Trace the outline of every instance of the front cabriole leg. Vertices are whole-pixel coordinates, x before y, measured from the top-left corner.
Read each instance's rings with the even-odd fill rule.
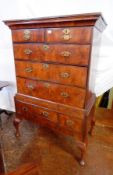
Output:
[[[19,137],[20,136],[19,125],[22,120],[22,119],[15,117],[14,121],[13,122],[14,126],[16,130],[16,134],[15,132],[16,137]]]

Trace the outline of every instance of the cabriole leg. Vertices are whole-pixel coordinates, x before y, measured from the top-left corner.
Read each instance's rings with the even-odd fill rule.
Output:
[[[16,130],[16,134],[15,132],[16,137],[19,137],[20,136],[19,125],[21,121],[21,119],[17,118],[15,118],[13,122],[15,128]]]
[[[95,125],[95,105],[94,105],[91,111],[91,115],[90,113],[91,117],[91,127],[89,131],[89,134],[92,135],[93,134],[93,130]]]

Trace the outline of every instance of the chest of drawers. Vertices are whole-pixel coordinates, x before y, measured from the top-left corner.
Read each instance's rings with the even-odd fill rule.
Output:
[[[88,130],[91,134],[95,122],[94,115],[95,94],[93,92],[93,88],[95,81],[95,75],[93,70],[93,66],[96,62],[98,57],[98,51],[101,33],[104,29],[106,25],[105,21],[100,13],[95,13],[91,14],[86,14],[69,16],[23,20],[18,20],[4,21],[6,25],[8,25],[12,32],[12,36],[17,80],[17,93],[15,97],[16,115],[14,122],[16,129],[16,135],[19,136],[19,124],[22,119],[26,119],[28,120],[49,128],[60,134],[72,135],[76,140],[76,145],[81,149],[81,156],[80,161],[81,165],[84,165],[84,155],[86,150],[88,138]]]

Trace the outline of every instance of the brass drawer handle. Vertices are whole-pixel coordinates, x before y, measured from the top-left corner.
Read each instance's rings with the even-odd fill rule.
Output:
[[[32,89],[34,89],[34,86],[32,84],[28,84],[27,87],[27,88]]]
[[[25,67],[25,72],[29,73],[33,71],[34,70],[30,67],[26,68]]]
[[[68,40],[72,38],[70,34],[64,34],[62,37],[63,39],[67,41]]]
[[[73,127],[74,123],[72,120],[67,120],[66,123],[66,125],[71,127],[72,125]]]
[[[33,51],[29,49],[25,49],[24,52],[26,55],[30,55],[32,52]]]
[[[43,45],[43,49],[46,50],[50,49],[49,48],[49,46],[47,45]]]
[[[66,28],[63,30],[64,35],[63,33],[63,38],[64,40],[68,40],[72,38],[70,34],[70,30]]]
[[[42,65],[44,69],[48,69],[49,67],[49,65],[44,63],[43,65],[42,63]]]
[[[25,40],[29,40],[31,36],[31,34],[30,30],[24,30],[24,37],[23,35],[24,39]]]
[[[60,75],[61,78],[69,78],[70,76],[70,74],[66,72],[62,73]]]
[[[71,53],[67,51],[63,51],[62,53],[61,51],[61,55],[65,57],[68,57],[72,54]]]
[[[42,114],[43,116],[48,117],[49,115],[49,113],[45,111],[43,111]]]
[[[65,98],[68,98],[69,96],[69,94],[65,92],[61,92],[61,96]]]

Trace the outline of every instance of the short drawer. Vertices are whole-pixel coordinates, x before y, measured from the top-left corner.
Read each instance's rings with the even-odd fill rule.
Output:
[[[81,43],[79,44],[91,43],[92,27],[69,27],[67,28],[50,28],[46,29],[46,42],[51,43],[57,42],[70,43]]]
[[[13,42],[44,42],[44,30],[42,29],[23,29],[25,30],[21,29],[19,30],[12,30],[12,36]]]
[[[31,119],[29,120],[35,121],[39,118],[40,120],[40,118],[44,119],[49,120],[52,122],[57,123],[58,121],[57,117],[57,113],[49,110],[45,108],[42,108],[36,105],[29,104],[21,102],[16,100],[15,102],[16,108],[16,113],[21,119],[21,117],[27,119]]]
[[[47,45],[41,44],[14,44],[14,53],[15,59],[31,60],[32,61],[45,62],[62,63],[66,64],[81,65],[88,65],[90,50],[90,45],[80,45],[68,44],[70,45],[64,44],[51,44]]]
[[[17,83],[18,93],[35,97],[48,100],[50,101],[57,102],[63,104],[74,106],[81,108],[82,108],[84,107],[84,103],[85,99],[86,91],[85,89],[69,86],[61,85],[59,85],[55,83],[51,83],[42,81],[30,80],[23,78],[21,78],[17,77]]]
[[[87,73],[87,68],[85,67],[69,66],[53,64],[38,63],[34,63],[27,61],[16,61],[16,75],[21,77],[35,79],[39,80],[43,80],[53,82],[69,85],[72,85],[85,88],[86,87]]]
[[[81,119],[77,117],[76,118],[76,113],[75,116],[71,117],[66,115],[60,114],[58,119],[59,123],[58,121],[60,127],[64,129],[65,130],[66,130],[78,133],[82,133],[83,129],[83,123],[84,119],[83,118]]]

